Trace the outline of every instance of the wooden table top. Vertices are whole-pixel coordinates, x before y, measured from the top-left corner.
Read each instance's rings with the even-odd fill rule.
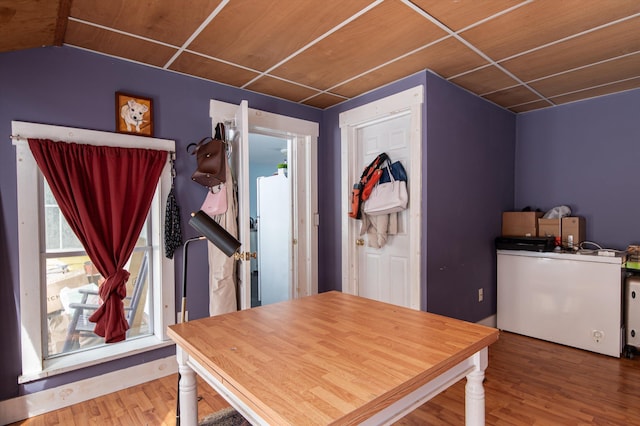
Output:
[[[296,425],[357,423],[409,393],[498,339],[497,329],[388,304],[334,291],[303,298],[170,326],[168,333],[173,340],[240,399],[270,424],[289,424]]]

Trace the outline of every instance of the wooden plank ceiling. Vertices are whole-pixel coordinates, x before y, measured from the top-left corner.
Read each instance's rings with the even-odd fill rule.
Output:
[[[640,0],[348,0],[190,0],[186,2],[167,0],[126,1],[122,0],[24,0],[18,1],[0,0],[0,52],[43,46],[63,44],[93,51],[266,94],[323,109],[422,70],[427,69],[511,111],[522,112],[640,87]]]

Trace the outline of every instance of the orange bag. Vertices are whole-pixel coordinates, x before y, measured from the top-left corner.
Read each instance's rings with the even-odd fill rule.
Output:
[[[362,203],[369,197],[373,188],[379,180],[383,172],[379,167],[388,159],[387,153],[381,153],[366,167],[362,174],[359,182],[354,185],[351,195],[351,209],[348,214],[349,217],[357,219],[361,218]]]
[[[384,170],[378,169],[373,172],[370,178],[365,185],[361,195],[362,201],[364,201],[368,199],[373,189],[380,179]]]
[[[351,196],[351,209],[349,212],[349,217],[357,219],[360,218],[361,207],[362,201],[360,194],[360,183],[354,185]]]

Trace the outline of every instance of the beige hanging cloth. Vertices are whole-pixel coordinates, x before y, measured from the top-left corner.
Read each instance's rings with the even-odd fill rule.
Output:
[[[209,311],[211,316],[237,311],[236,280],[236,271],[235,258],[227,256],[210,242],[208,244],[209,280]],[[237,220],[237,201],[235,191],[235,183],[231,171],[231,167],[227,167],[225,188],[227,192],[227,200],[228,204],[226,213],[214,216],[214,220],[224,227],[230,234],[237,238],[238,233]]]
[[[388,214],[378,215],[369,215],[363,212],[362,213],[362,223],[360,233],[361,236],[367,234],[368,240],[368,246],[374,248],[381,248],[385,246],[389,235],[396,235],[398,232],[398,221],[397,212]]]

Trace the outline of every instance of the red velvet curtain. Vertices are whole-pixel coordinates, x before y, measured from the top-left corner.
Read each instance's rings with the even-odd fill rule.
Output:
[[[134,248],[147,216],[158,181],[167,159],[167,152],[147,149],[109,147],[35,139],[29,139],[29,146],[41,171],[47,180],[65,218],[83,245],[89,257],[105,279],[99,290],[102,305],[88,320],[96,323],[95,334],[105,338],[106,344],[124,340],[128,326],[125,316],[123,300],[126,296],[126,283],[130,274],[124,267]]]

